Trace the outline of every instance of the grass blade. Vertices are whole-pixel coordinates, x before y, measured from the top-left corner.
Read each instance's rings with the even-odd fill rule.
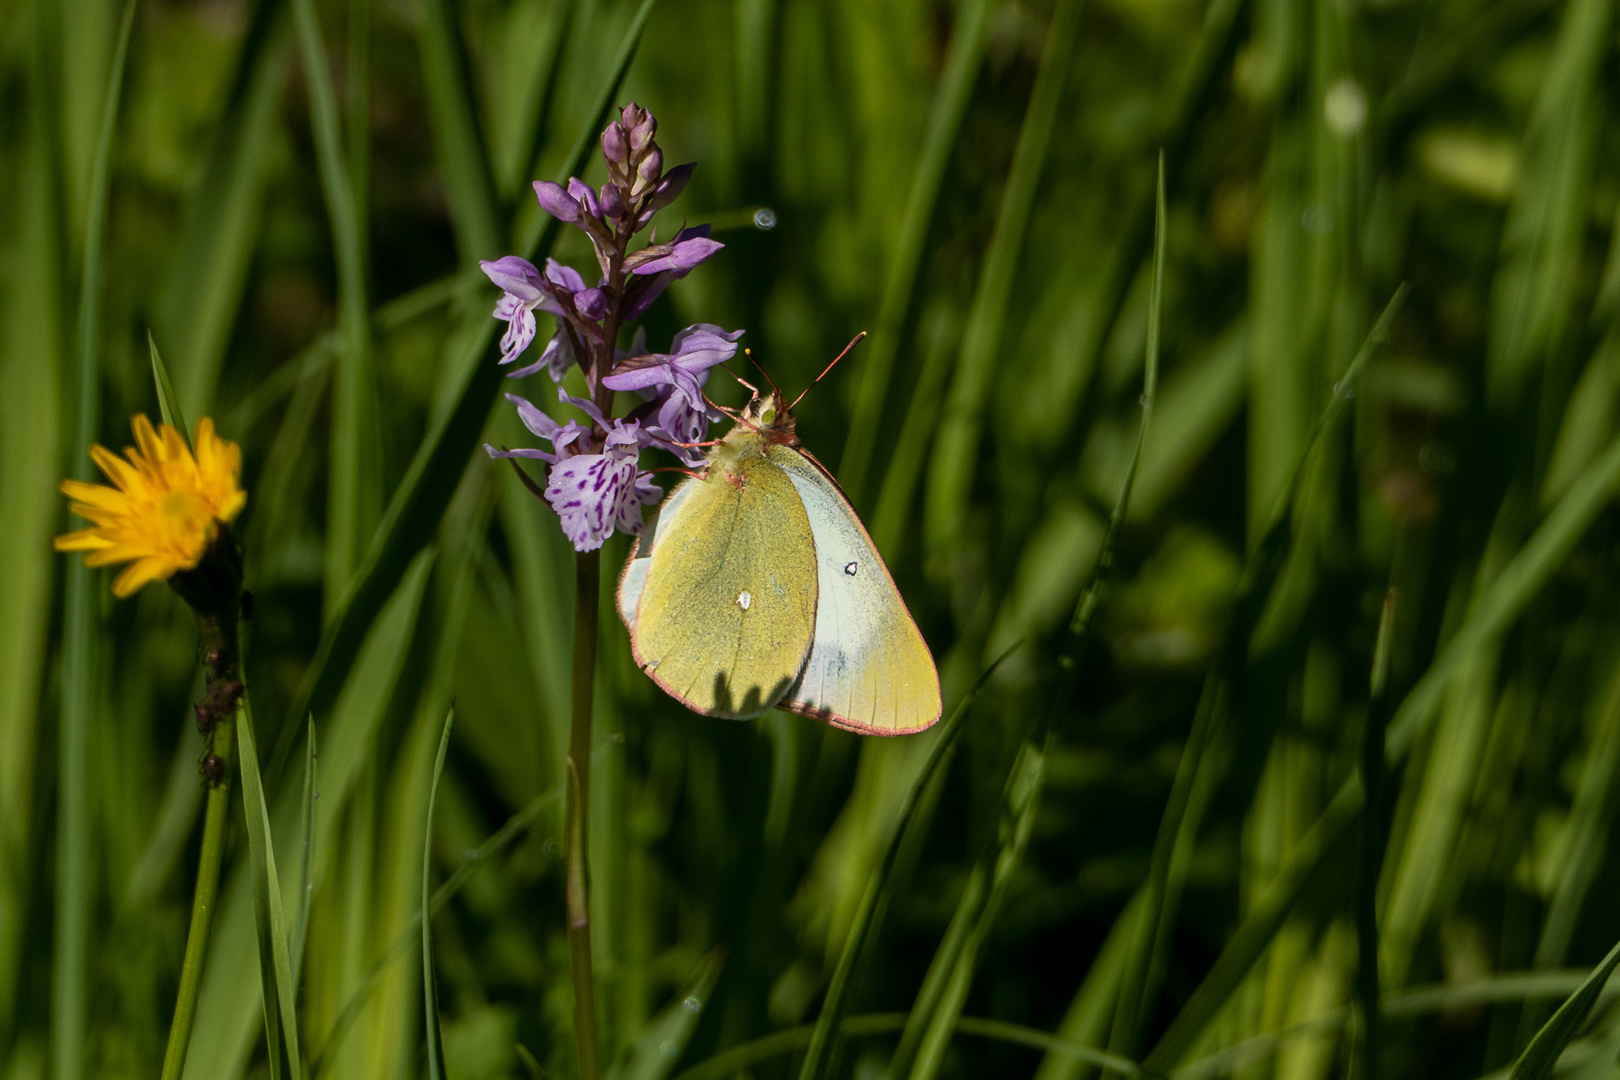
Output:
[[[390,503],[364,562],[360,565],[322,633],[322,638],[290,715],[296,717],[326,709],[335,698],[369,627],[393,591],[403,570],[432,537],[474,449],[505,374],[496,364],[482,362],[497,323],[481,313],[477,316],[483,328],[463,363],[452,405],[432,424]],[[622,44],[590,119],[575,143],[564,177],[581,171],[595,143],[595,136],[627,71],[655,0],[643,0]],[[537,222],[522,251],[531,261],[549,248],[559,225],[549,215],[543,223]],[[297,725],[289,722],[274,759],[277,764],[290,756]]]
[[[428,1069],[430,1080],[444,1080],[447,1075],[443,1053],[437,982],[432,952],[431,909],[432,830],[433,814],[439,783],[447,754],[454,714],[453,708],[446,715],[429,790],[426,825],[423,844],[421,938]]]
[[[1364,805],[1364,794],[1358,778],[1345,785],[1297,848],[1286,867],[1277,875],[1271,888],[1262,896],[1231,938],[1202,982],[1150,1053],[1143,1059],[1142,1068],[1151,1073],[1172,1069],[1231,996],[1281,928],[1297,900],[1336,845],[1345,838]]]
[[[1559,1008],[1537,1034],[1515,1064],[1510,1080],[1544,1080],[1552,1074],[1559,1057],[1580,1030],[1620,960],[1620,944],[1617,944],[1585,981]]]
[[[1560,564],[1620,481],[1620,442],[1619,438],[1578,479],[1558,505],[1491,585],[1424,675],[1407,694],[1390,725],[1385,751],[1391,765],[1398,764],[1432,719],[1439,700],[1460,663],[1507,628],[1537,594],[1554,568]],[[1255,963],[1285,919],[1288,909],[1363,807],[1365,794],[1358,778],[1345,783],[1276,879],[1274,886],[1239,927],[1204,980],[1144,1063],[1144,1069],[1169,1068],[1189,1049]]]
[[[488,161],[488,154],[473,106],[465,48],[458,20],[446,0],[425,0],[417,45],[421,53],[424,89],[455,230],[461,262],[468,266],[478,259],[496,257],[499,242],[496,217],[496,199]]]
[[[859,504],[874,451],[902,333],[916,291],[927,235],[934,216],[951,151],[956,143],[983,60],[991,0],[968,0],[957,13],[950,48],[929,117],[929,124],[909,193],[892,264],[887,275],[869,351],[862,361],[863,374],[839,470],[839,480],[850,500]]]
[[[186,423],[180,400],[176,394],[152,334],[149,329],[147,334],[152,372],[163,423],[175,428],[189,447],[190,443],[190,431]]]
[[[672,1002],[661,1011],[621,1054],[604,1074],[604,1080],[662,1080],[670,1075],[689,1042],[724,967],[725,952],[718,948],[704,957],[697,972]]]
[[[75,557],[68,562],[58,766],[59,773],[51,1018],[52,1074],[60,1080],[78,1080],[84,1073],[89,995],[90,875],[89,734],[98,685],[96,573]],[[73,458],[75,479],[90,480],[88,448],[98,435],[102,344],[103,250],[112,154],[135,11],[135,0],[126,0],[108,81],[100,131],[92,166],[78,320],[77,417]]]
[[[332,233],[339,281],[339,325],[344,344],[334,371],[325,566],[326,611],[335,611],[370,542],[381,512],[376,438],[379,419],[367,297],[366,241],[352,178],[343,151],[336,99],[313,0],[293,0],[296,29],[299,36],[318,166]]]
[[[929,756],[907,791],[875,872],[871,875],[847,935],[799,1073],[799,1080],[822,1080],[833,1066],[833,1039],[840,1029],[852,980],[865,953],[867,940],[874,932],[881,919],[879,903],[899,853],[900,841],[924,791],[953,746],[967,712],[976,695],[1005,657],[1005,653],[984,669],[945,722]]]
[[[1095,561],[1089,581],[1076,606],[1059,655],[1059,680],[1032,732],[1025,738],[1006,782],[999,833],[1000,845],[993,861],[982,859],[974,875],[988,874],[991,884],[981,912],[969,915],[967,907],[959,908],[959,917],[973,922],[973,931],[963,938],[960,956],[935,958],[939,970],[952,972],[938,1006],[924,1011],[915,1008],[906,1028],[909,1034],[926,1022],[916,1062],[910,1073],[912,1080],[932,1080],[943,1065],[945,1051],[966,1002],[980,950],[1004,902],[1013,873],[1021,863],[1040,800],[1057,715],[1071,701],[1102,589],[1111,571],[1121,529],[1126,518],[1149,429],[1158,382],[1164,271],[1167,237],[1164,161],[1161,153],[1156,182],[1156,235],[1152,270],[1140,419],[1134,451],[1111,512],[1108,530]],[[890,1068],[891,1077],[905,1070],[907,1041],[904,1036]]]
[[[237,710],[236,725],[241,754],[242,787],[245,810],[266,1034],[271,1080],[296,1080],[301,1075],[296,1023],[295,992],[269,818],[254,736],[248,697],[244,693]]]
[[[1405,285],[1398,288],[1337,386],[1306,441],[1305,448],[1246,567],[1225,638],[1207,681],[1182,753],[1154,847],[1145,900],[1122,988],[1109,1048],[1127,1056],[1134,1053],[1157,1002],[1157,977],[1177,912],[1189,854],[1202,818],[1203,807],[1213,781],[1207,750],[1230,704],[1231,685],[1246,664],[1251,636],[1280,575],[1292,537],[1293,510],[1301,495],[1311,456],[1324,431],[1331,427],[1351,398],[1355,382],[1379,344],[1383,343],[1408,291]]]
[[[1061,1055],[1127,1076],[1139,1075],[1140,1071],[1134,1063],[1075,1041],[1022,1025],[986,1018],[964,1017],[958,1021],[957,1032]],[[813,1038],[814,1026],[806,1025],[774,1033],[731,1048],[678,1074],[676,1080],[724,1080],[735,1075],[747,1075],[748,1068],[806,1045]],[[845,1018],[840,1028],[840,1038],[885,1035],[900,1029],[904,1021],[903,1014],[868,1014]]]
[[[1465,622],[1448,641],[1428,670],[1406,695],[1392,719],[1388,734],[1390,760],[1399,760],[1430,722],[1461,663],[1489,644],[1514,623],[1575,546],[1620,485],[1620,437],[1616,438],[1579,476],[1533,534],[1479,598]]]
[[[185,203],[170,273],[157,300],[155,327],[169,349],[178,396],[189,415],[212,414],[216,390],[229,338],[237,319],[260,232],[264,196],[276,139],[286,68],[286,32],[283,0],[257,0],[238,50],[224,107],[212,143]]]
[[[1058,0],[1046,31],[1046,45],[1021,131],[1011,170],[968,319],[952,385],[936,437],[925,510],[925,545],[931,556],[940,556],[952,548],[963,532],[963,521],[977,464],[982,418],[1002,341],[1004,323],[1033,206],[1036,188],[1043,172],[1074,48],[1083,1]]]
[[[301,808],[300,849],[302,853],[296,911],[290,944],[292,985],[298,986],[307,938],[308,920],[313,888],[315,802],[318,796],[315,784],[318,758],[315,726],[312,715],[307,722],[306,766]]]

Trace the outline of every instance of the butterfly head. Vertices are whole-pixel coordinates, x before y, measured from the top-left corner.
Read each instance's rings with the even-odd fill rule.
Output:
[[[782,399],[778,392],[773,391],[762,396],[756,393],[742,414],[742,421],[745,426],[758,430],[768,442],[792,445],[797,444],[794,419],[790,408]]]

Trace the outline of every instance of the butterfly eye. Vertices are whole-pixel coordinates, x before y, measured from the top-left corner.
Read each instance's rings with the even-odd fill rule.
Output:
[[[768,425],[773,424],[776,416],[776,409],[768,407],[761,411],[760,419],[763,424]]]

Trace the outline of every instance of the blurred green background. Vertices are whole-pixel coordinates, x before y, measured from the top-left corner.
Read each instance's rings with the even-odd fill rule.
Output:
[[[1607,504],[1620,474],[1620,133],[1606,124],[1618,77],[1611,0],[657,0],[616,100],[652,108],[667,161],[700,163],[668,223],[712,221],[727,247],[648,312],[653,346],[690,321],[736,327],[783,388],[802,388],[857,330],[873,336],[799,407],[800,432],[865,517],[939,662],[949,710],[991,660],[1021,642],[973,703],[955,753],[907,823],[881,926],[869,943],[838,1076],[1096,1076],[1038,1033],[1194,1075],[1476,1077],[1505,1067],[1620,933],[1620,858],[1609,838],[1620,766],[1619,518]],[[188,417],[208,414],[245,455],[249,675],[282,867],[295,866],[305,708],[320,735],[314,873],[297,1021],[312,1076],[420,1076],[424,1035],[417,924],[427,788],[446,706],[458,716],[435,812],[432,874],[456,886],[434,924],[447,1055],[456,1080],[573,1074],[559,792],[567,741],[574,560],[553,518],[477,442],[525,443],[493,368],[493,290],[475,261],[526,250],[539,225],[528,182],[566,171],[639,9],[627,0],[317,0],[319,42],[283,0],[140,0],[109,149],[104,235],[94,166],[122,9],[108,0],[5,0],[0,9],[0,1057],[4,1079],[155,1076],[172,1010],[200,838],[195,629],[186,607],[161,586],[119,603],[95,577],[82,693],[63,683],[66,560],[49,543],[70,525],[55,484],[86,461],[81,429],[117,449],[133,412],[157,413],[146,334],[154,336]],[[740,724],[686,714],[633,667],[622,627],[605,607],[591,788],[594,932],[604,1039],[613,1055],[676,1002],[622,1076],[790,1077],[860,898],[934,735],[867,740],[780,713]],[[257,965],[239,803],[188,1076],[265,1076]],[[1168,187],[1162,382],[1134,496],[1073,700],[1052,700],[1057,642],[1096,559],[1141,412],[1155,157],[1164,148]],[[1375,1060],[1356,1057],[1357,904],[1376,905],[1385,1018]],[[1400,282],[1412,290],[1341,415],[1305,458],[1312,424]],[[1389,761],[1373,830],[1354,814],[1368,721],[1390,720]],[[1613,1076],[1620,1019],[1604,1000],[1563,1069]],[[1369,708],[1374,645],[1388,588],[1396,587],[1387,688]],[[585,269],[584,237],[566,231],[552,254]],[[1052,740],[1025,741],[1050,706]],[[1261,543],[1286,492],[1293,512]]]

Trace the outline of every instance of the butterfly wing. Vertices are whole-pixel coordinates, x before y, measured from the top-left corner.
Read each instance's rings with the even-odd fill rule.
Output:
[[[811,527],[803,503],[788,476],[764,457],[745,458],[731,472],[711,468],[708,479],[683,482],[664,507],[648,543],[638,544],[621,577],[618,607],[628,627],[635,660],[665,691],[694,711],[710,716],[745,718],[765,713],[787,692],[802,668],[813,636],[818,586]]]
[[[813,641],[802,672],[779,706],[861,734],[906,735],[928,728],[940,718],[942,707],[938,676],[929,650],[863,525],[833,480],[811,456],[788,446],[772,445],[766,456],[788,476],[802,501],[814,536],[818,598]]]

